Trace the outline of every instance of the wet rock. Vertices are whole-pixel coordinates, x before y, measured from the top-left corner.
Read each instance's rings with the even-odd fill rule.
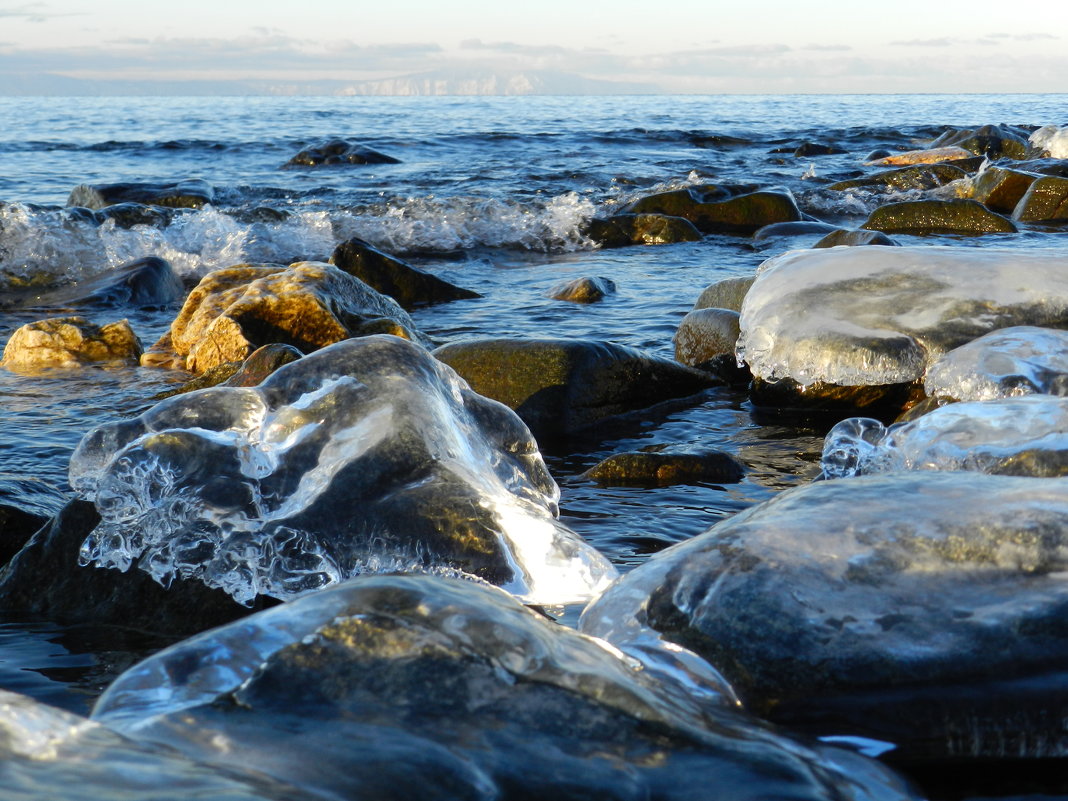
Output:
[[[719,383],[707,374],[640,351],[603,341],[550,339],[491,339],[455,343],[436,349],[434,355],[454,369],[476,392],[505,404],[520,416],[539,441],[575,433],[622,413],[650,406],[665,400],[691,395]]]
[[[705,185],[651,195],[635,201],[624,208],[623,213],[643,214],[650,213],[682,217],[688,220],[702,233],[725,233],[747,235],[770,223],[803,220],[802,216],[792,196],[786,192],[765,190],[753,191],[752,187],[726,187]]]
[[[1015,326],[994,331],[946,353],[929,365],[924,378],[925,391],[930,396],[942,396],[964,401],[997,399],[1036,393],[1068,396],[1068,332],[1028,326]]]
[[[145,309],[165,307],[185,297],[185,288],[168,261],[156,257],[146,257],[111,269],[94,277],[55,289],[24,294],[13,302],[8,302],[5,307],[36,308],[51,308],[77,306],[107,307],[132,306]]]
[[[462,299],[482,297],[479,293],[457,286],[428,272],[416,268],[379,250],[363,240],[353,238],[340,244],[333,252],[330,262],[345,272],[356,277],[375,290],[391,297],[405,309]]]
[[[152,400],[157,401],[196,390],[217,386],[247,387],[256,386],[277,369],[301,358],[303,354],[293,346],[280,343],[274,343],[262,346],[255,351],[243,362],[228,362],[210,369],[176,388],[155,395]]]
[[[752,405],[765,415],[788,417],[813,413],[824,413],[838,416],[842,414],[859,413],[891,417],[912,406],[924,397],[921,381],[863,385],[845,385],[818,380],[804,385],[789,378],[768,381],[759,377],[754,377],[750,386],[750,398]],[[912,356],[907,351],[899,355],[907,359]]]
[[[181,577],[222,589],[243,603],[263,595],[286,599],[365,572],[400,571],[464,572],[503,586],[532,603],[569,603],[588,599],[616,575],[612,565],[556,519],[558,491],[526,426],[506,407],[472,392],[454,373],[420,346],[390,335],[348,339],[278,368],[255,388],[216,387],[167,399],[136,418],[99,427],[85,436],[71,459],[70,483],[77,493],[95,502],[103,519],[81,546],[81,562],[122,570],[135,566],[164,584]]]
[[[5,347],[0,365],[9,369],[73,368],[96,363],[130,363],[137,364],[142,352],[142,345],[126,319],[99,326],[80,316],[45,319],[22,326],[13,333]]]
[[[841,246],[895,246],[899,244],[881,231],[863,230],[854,230],[838,229],[828,234],[813,245],[812,248],[827,248]]]
[[[585,231],[586,236],[601,246],[607,248],[622,247],[632,245],[652,245],[699,241],[703,238],[701,233],[689,220],[679,216],[649,213],[635,214],[616,214],[607,218],[594,218],[590,220]]]
[[[886,171],[830,184],[825,189],[836,191],[844,191],[860,188],[884,187],[898,191],[914,190],[930,190],[967,177],[968,173],[959,167],[951,164],[936,164],[912,166]]]
[[[973,198],[995,212],[1011,214],[1017,206],[1020,200],[1037,177],[1035,174],[994,166],[990,166],[973,179]]]
[[[102,570],[91,566],[79,567],[79,556],[82,543],[102,520],[93,504],[82,500],[72,500],[16,554],[0,572],[0,601],[4,609],[14,613],[43,616],[50,620],[74,623],[81,622],[137,628],[168,636],[187,636],[247,615],[250,611],[270,605],[269,599],[260,599],[251,607],[242,606],[219,589],[210,589],[199,581],[177,578],[166,588],[141,571]]]
[[[646,450],[613,454],[585,472],[583,476],[605,486],[629,486],[662,487],[681,484],[709,483],[714,484],[737,483],[745,476],[745,466],[728,452],[710,448],[694,449],[682,449]]]
[[[697,652],[725,675],[750,710],[814,734],[856,735],[893,743],[895,759],[1064,757],[1068,747],[1059,712],[1068,702],[1063,683],[1063,664],[1068,655],[1068,618],[1060,575],[1065,568],[1068,502],[1062,479],[1023,478],[954,472],[908,472],[811,484],[785,492],[659,554],[625,576],[585,611],[579,629],[636,654],[649,652],[654,638]]]
[[[116,227],[129,230],[137,226],[145,226],[153,228],[163,228],[171,222],[173,214],[163,207],[131,202],[124,202],[106,206],[94,213],[99,222],[112,221]]]
[[[549,298],[577,303],[591,303],[599,301],[616,292],[616,285],[612,280],[604,277],[582,277],[556,285],[549,290]]]
[[[805,247],[830,232],[836,230],[836,226],[826,223],[810,220],[774,223],[762,227],[753,234],[754,245],[763,248],[774,247],[782,249],[788,249]]]
[[[972,151],[956,146],[947,146],[902,152],[878,158],[864,162],[869,166],[887,166],[929,164],[957,161],[971,158],[975,155]]]
[[[44,517],[5,503],[0,503],[0,566],[5,565],[48,520]]]
[[[916,247],[884,248],[866,247],[794,251],[765,261],[746,297],[740,318],[739,358],[747,362],[755,377],[771,383],[788,378],[806,389],[818,381],[846,387],[910,384],[921,379],[929,364],[940,355],[996,329],[1017,325],[1068,327],[1068,260],[1057,254],[993,248]],[[1024,285],[1018,280],[1021,274],[1029,277]]]
[[[703,308],[689,313],[683,318],[673,339],[675,357],[680,363],[695,367],[716,357],[729,355],[733,357],[740,331],[739,326],[739,313],[732,310],[719,308]]]
[[[902,470],[965,470],[1004,475],[1052,477],[1068,475],[1068,398],[1039,395],[1025,397],[955,403],[934,408],[915,420],[885,427],[879,421],[863,418],[850,418],[835,425],[826,436],[821,463],[825,478],[839,478]]]
[[[977,235],[987,233],[1016,233],[1018,229],[1012,220],[991,211],[977,201],[968,199],[956,199],[947,201],[937,200],[908,201],[887,204],[873,210],[862,227],[887,233],[899,233],[915,235],[944,234]]]
[[[350,164],[354,165],[375,164],[398,164],[400,160],[359,144],[339,139],[333,139],[301,151],[289,160],[284,166],[289,167],[335,165]]]
[[[200,208],[214,201],[214,189],[203,180],[193,179],[174,183],[144,183],[128,182],[108,184],[80,185],[73,189],[67,201],[67,206],[77,206],[96,210],[122,203],[133,203],[174,208]]]
[[[240,265],[211,272],[190,293],[168,333],[154,345],[141,364],[157,366],[175,363],[196,374],[228,362],[242,361],[261,345],[272,343],[290,344],[305,353],[351,337],[379,332],[398,333],[425,343],[408,314],[394,301],[332,265],[318,262],[299,262],[287,267],[280,265]]]
[[[1048,176],[1036,180],[1029,186],[1012,213],[1012,219],[1021,222],[1068,221],[1068,178]]]
[[[317,798],[434,799],[693,799],[902,799],[913,797],[905,784],[876,763],[832,747],[805,744],[776,733],[708,697],[703,710],[677,688],[655,680],[601,645],[529,611],[494,588],[453,580],[396,576],[358,579],[254,617],[243,627],[227,627],[150,658],[118,678],[100,700],[92,717],[143,742],[169,747],[201,763],[245,766]]]
[[[1003,158],[1024,159],[1033,153],[1034,149],[1029,141],[1030,132],[1022,129],[1004,125],[986,125],[973,130],[948,130],[931,143],[932,148],[955,146],[960,147],[978,156],[993,159]]]
[[[755,276],[743,276],[723,279],[712,284],[705,288],[693,307],[694,311],[706,308],[719,308],[740,311],[746,294],[755,280]]]
[[[845,153],[846,151],[836,146],[819,143],[809,142],[804,142],[793,151],[794,157],[807,157],[840,154]]]

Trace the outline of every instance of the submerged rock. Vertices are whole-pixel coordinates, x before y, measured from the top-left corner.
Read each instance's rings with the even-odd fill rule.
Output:
[[[1023,398],[955,403],[934,408],[919,418],[885,427],[879,421],[863,418],[850,418],[835,425],[826,436],[821,465],[825,477],[836,478],[902,470],[966,470],[995,474],[1052,477],[1068,475],[1068,398],[1033,395]]]
[[[166,366],[176,362],[189,371],[198,373],[228,362],[243,361],[258,347],[271,343],[289,344],[305,353],[354,336],[383,332],[401,334],[425,342],[408,314],[394,301],[332,265],[318,262],[299,262],[287,267],[280,265],[240,265],[208,273],[190,293],[168,333],[150,349],[142,363],[148,366]]]
[[[81,546],[81,563],[126,570],[135,565],[164,585],[183,577],[223,589],[244,604],[261,595],[286,599],[366,571],[434,570],[470,573],[502,586],[532,603],[565,603],[589,599],[616,574],[607,560],[556,519],[558,491],[526,426],[507,408],[472,392],[451,370],[418,345],[387,335],[343,341],[278,369],[255,388],[218,387],[169,398],[138,417],[99,427],[84,437],[71,460],[70,483],[79,494],[94,501],[103,519]]]
[[[473,583],[427,577],[359,578],[163,651],[120,676],[100,699],[92,717],[142,741],[174,748],[191,759],[221,766],[237,764],[308,792],[311,797],[397,799],[673,799],[900,799],[912,797],[906,785],[876,763],[833,747],[804,745],[732,710],[707,687],[702,705],[669,682],[658,682],[607,647],[531,612],[500,591]]]
[[[929,364],[942,354],[995,329],[1016,325],[1068,326],[1068,259],[1057,254],[990,248],[902,247],[898,248],[832,248],[787,253],[764,262],[741,311],[738,353],[756,377],[770,382],[789,378],[803,388],[820,381],[848,387],[913,383],[922,378]]]
[[[214,201],[214,189],[199,178],[173,183],[141,183],[129,182],[109,184],[79,185],[72,190],[66,205],[87,208],[95,210],[122,203],[134,203],[175,208],[200,208]]]
[[[99,326],[80,316],[45,319],[22,326],[12,334],[4,349],[0,366],[19,370],[43,368],[73,368],[96,363],[128,363],[137,364],[142,352],[141,343],[126,319]]]
[[[556,285],[549,290],[549,297],[553,299],[577,303],[592,303],[602,300],[607,296],[616,292],[616,285],[612,280],[604,277],[582,277]]]
[[[948,397],[963,401],[995,399],[1037,393],[1068,396],[1068,331],[1029,326],[1016,326],[993,331],[944,354],[929,366],[924,377],[926,395]]]
[[[333,139],[303,150],[290,159],[284,166],[288,167],[350,164],[354,165],[373,164],[398,164],[400,160],[374,150],[366,146],[339,139]]]
[[[697,652],[723,673],[750,710],[812,733],[862,736],[895,744],[894,758],[1060,758],[1068,754],[1068,738],[1061,723],[1068,701],[1062,669],[1068,656],[1068,612],[1062,578],[1068,551],[1068,497],[1061,479],[1023,478],[956,472],[908,472],[812,484],[785,492],[655,556],[616,583],[583,613],[580,629],[641,657],[658,641]]]
[[[414,267],[379,250],[363,240],[353,238],[338,245],[331,257],[330,262],[345,272],[356,277],[375,290],[391,297],[405,309],[455,300],[482,297],[479,293],[457,286],[434,275]]]
[[[915,235],[944,234],[977,235],[987,233],[1016,233],[1018,229],[1012,220],[991,211],[977,201],[968,199],[932,200],[906,201],[886,204],[873,210],[862,227],[889,233],[899,233]]]
[[[754,187],[724,187],[707,185],[661,193],[638,199],[624,208],[622,213],[641,214],[653,213],[686,218],[702,233],[751,234],[760,228],[771,223],[803,220],[792,195],[783,191],[760,190],[754,191]]]
[[[715,484],[736,483],[744,477],[745,466],[729,453],[716,449],[691,448],[687,449],[666,448],[613,454],[585,472],[583,476],[605,486],[635,486],[662,487],[680,484],[711,483]]]
[[[622,247],[630,245],[654,245],[698,241],[702,240],[702,234],[689,220],[679,216],[649,213],[637,214],[632,213],[614,215],[607,218],[594,218],[589,221],[585,233],[587,237],[603,247],[609,248]]]
[[[603,341],[550,339],[502,339],[466,340],[435,349],[434,355],[457,371],[476,392],[499,401],[515,411],[539,440],[559,437],[586,429],[613,416],[652,405],[662,401],[695,394],[720,382],[707,374],[637,350]]]

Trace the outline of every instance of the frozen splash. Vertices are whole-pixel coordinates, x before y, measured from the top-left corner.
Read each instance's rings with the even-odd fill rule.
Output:
[[[827,435],[821,460],[823,475],[829,479],[908,470],[974,471],[993,474],[1051,476],[1068,475],[1068,398],[1040,395],[1019,398],[959,403],[941,407],[913,421],[886,426],[871,418],[850,418],[835,425]]]
[[[1046,125],[1035,131],[1029,138],[1029,142],[1036,147],[1048,152],[1051,157],[1057,159],[1068,159],[1068,127],[1060,127],[1056,125]]]
[[[499,585],[532,603],[565,603],[587,600],[616,575],[608,561],[556,519],[559,492],[526,428],[510,409],[471,392],[458,376],[421,347],[395,337],[377,336],[343,341],[283,367],[256,388],[217,387],[167,399],[137,418],[99,427],[83,438],[70,462],[70,486],[95,503],[103,520],[82,545],[81,563],[126,570],[137,565],[166,587],[176,578],[197,579],[246,603],[261,594],[286,599],[361,573],[389,570],[471,573]]]

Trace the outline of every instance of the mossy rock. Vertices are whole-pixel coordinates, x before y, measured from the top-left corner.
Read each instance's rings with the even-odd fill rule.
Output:
[[[683,217],[691,222],[700,232],[748,235],[767,224],[803,220],[802,215],[791,194],[785,192],[764,190],[741,192],[735,187],[702,186],[651,195],[638,200],[623,209],[623,213],[652,213]]]
[[[987,208],[1000,213],[1012,214],[1021,199],[1038,177],[1037,175],[1016,170],[992,166],[976,177],[973,182],[973,199],[984,204]]]
[[[633,245],[654,245],[696,241],[702,240],[702,234],[690,221],[682,217],[663,214],[641,213],[643,214],[619,214],[606,218],[593,218],[588,224],[585,232],[586,236],[602,247],[611,248]]]
[[[709,483],[714,484],[737,483],[745,476],[745,466],[729,453],[716,449],[663,449],[621,453],[610,456],[585,472],[583,476],[605,486],[627,486],[662,487],[683,484]]]
[[[1063,221],[1068,220],[1068,179],[1054,176],[1040,177],[1032,183],[1020,200],[1012,214],[1013,219],[1022,222],[1030,222]]]
[[[912,189],[927,190],[939,187],[954,181],[967,177],[968,173],[958,166],[940,163],[909,166],[880,172],[870,175],[831,184],[825,188],[835,191],[843,191],[861,188],[883,187],[900,191]]]
[[[899,233],[916,235],[941,234],[978,235],[988,233],[1016,233],[1018,229],[1012,220],[991,211],[975,200],[958,199],[948,201],[932,200],[910,201],[887,204],[874,210],[861,228],[889,233]]]
[[[1025,159],[1035,150],[1028,140],[1029,132],[1022,129],[1003,125],[985,125],[973,130],[948,130],[931,143],[931,147],[959,146],[979,156],[994,159],[1002,158]]]

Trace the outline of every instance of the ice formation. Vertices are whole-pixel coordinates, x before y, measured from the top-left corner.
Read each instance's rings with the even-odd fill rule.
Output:
[[[455,373],[418,345],[388,335],[345,340],[283,367],[255,388],[218,387],[169,398],[136,418],[101,426],[83,437],[70,463],[70,485],[94,504],[104,519],[83,544],[81,562],[125,570],[135,564],[165,586],[176,577],[196,578],[246,603],[259,594],[286,599],[363,572],[411,569],[471,573],[500,585],[531,603],[562,603],[587,600],[616,575],[608,561],[556,519],[558,491],[526,427],[507,407],[473,393]]]
[[[1048,152],[1051,157],[1057,159],[1068,159],[1068,127],[1060,127],[1056,125],[1046,125],[1033,132],[1029,138],[1029,142],[1036,147]]]
[[[1037,393],[1068,396],[1068,331],[1026,326],[1017,326],[994,331],[946,353],[930,365],[924,378],[925,393],[930,397],[944,396],[964,401],[987,400]]]
[[[821,462],[824,475],[829,479],[902,470],[966,470],[1001,474],[1051,476],[1068,475],[1068,398],[1040,395],[1016,398],[958,403],[940,407],[915,420],[886,427],[877,420],[866,418],[850,418],[835,425],[826,436]]]
[[[1016,325],[1062,325],[1068,321],[1068,257],[1059,254],[990,248],[923,247],[865,248],[838,247],[788,252],[763,263],[742,307],[737,354],[757,377],[772,381],[788,377],[805,387],[819,381],[848,386],[906,383],[922,377],[928,364],[939,355],[995,329]]]

